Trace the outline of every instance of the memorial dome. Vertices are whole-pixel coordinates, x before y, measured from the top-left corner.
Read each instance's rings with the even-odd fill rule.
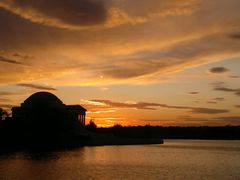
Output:
[[[31,95],[31,96],[26,99],[22,105],[22,106],[27,107],[59,107],[63,105],[63,103],[58,97],[51,93],[47,92],[38,92]]]

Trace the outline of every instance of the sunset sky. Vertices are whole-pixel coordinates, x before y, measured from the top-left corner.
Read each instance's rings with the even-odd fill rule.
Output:
[[[201,125],[240,125],[240,0],[234,0],[35,0],[0,0],[0,106],[7,109],[18,105],[34,92],[41,91],[48,91],[54,93],[66,104],[80,104],[88,109],[87,120],[93,119],[100,126],[111,126],[115,124],[130,125],[180,125],[184,126]]]

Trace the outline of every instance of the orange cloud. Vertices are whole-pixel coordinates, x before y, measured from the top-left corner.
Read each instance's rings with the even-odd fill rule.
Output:
[[[3,62],[13,64],[20,65],[24,65],[24,63],[11,59],[1,56],[0,57],[0,62]]]
[[[29,0],[22,1],[20,0],[4,0],[0,2],[0,6],[20,16],[33,22],[64,28],[72,28],[80,26],[94,25],[105,22],[107,12],[104,5],[104,1],[91,0],[93,1],[85,0],[78,1],[76,0],[63,0],[65,1],[53,0],[50,1],[44,0],[33,1]]]
[[[156,110],[156,107],[160,107],[174,109],[190,110],[192,113],[207,114],[217,114],[226,113],[230,111],[226,109],[218,109],[198,107],[178,106],[164,104],[156,103],[141,102],[135,103],[128,103],[116,102],[108,100],[91,100],[91,102],[104,104],[99,106],[102,108],[100,109],[116,108],[116,109],[123,108],[131,108],[143,110]],[[96,107],[98,107],[97,105]]]
[[[77,0],[65,0],[61,1],[55,0],[50,1],[42,0],[35,1],[27,0],[23,1],[19,0],[2,0],[0,3],[0,7],[4,8],[24,18],[33,22],[42,24],[50,26],[54,26],[59,28],[76,29],[81,29],[85,27],[89,28],[95,26],[102,27],[113,27],[126,24],[133,24],[144,23],[154,18],[170,16],[189,15],[194,11],[196,7],[199,3],[199,0],[185,0],[180,2],[174,0],[167,3],[165,2],[154,1],[146,3],[144,0],[141,3],[151,8],[151,12],[147,11],[143,8],[140,10],[145,13],[141,15],[136,14],[132,14],[122,3],[112,1],[98,0],[81,0],[81,2]],[[130,5],[133,3],[125,1],[126,5]],[[155,4],[155,8],[151,5],[154,3]],[[133,5],[136,5],[135,1]]]
[[[13,83],[46,82],[55,86],[82,85],[98,85],[127,83],[132,84],[159,82],[165,80],[165,75],[201,65],[234,57],[239,57],[240,44],[237,38],[229,37],[229,34],[236,34],[240,15],[237,8],[240,1],[233,0],[226,6],[224,1],[202,3],[198,0],[165,1],[153,0],[140,0],[137,7],[135,1],[89,1],[86,5],[92,7],[84,9],[83,14],[90,17],[88,25],[80,24],[74,15],[86,3],[82,4],[73,0],[67,2],[67,8],[61,6],[64,1],[52,1],[48,3],[44,0],[36,1],[2,0],[0,6],[10,11],[1,11],[1,33],[0,52],[2,48],[11,54],[11,66],[6,66],[6,62],[0,62],[4,67],[0,67],[0,84]],[[100,28],[92,28],[77,30],[66,30],[60,25],[47,24],[49,16],[63,20],[64,24],[78,26],[91,26],[97,23]],[[44,14],[44,22],[32,23],[20,17],[25,15],[19,11],[29,13],[29,20],[34,21],[31,13],[36,11]],[[93,20],[97,13],[106,13],[106,18]],[[116,24],[111,28],[105,28],[112,16]],[[12,62],[28,64],[28,67],[20,67]],[[23,54],[31,54],[32,58],[27,57],[23,59]],[[95,8],[100,10],[94,14],[90,14]],[[52,13],[49,7],[57,8]],[[5,47],[7,43],[11,44],[11,48]],[[17,13],[19,16],[13,16],[11,12]],[[18,8],[19,14],[13,10]],[[65,10],[63,14],[58,13]],[[76,2],[76,7],[72,5]],[[13,52],[18,52],[15,56]],[[227,12],[228,17],[224,16]]]

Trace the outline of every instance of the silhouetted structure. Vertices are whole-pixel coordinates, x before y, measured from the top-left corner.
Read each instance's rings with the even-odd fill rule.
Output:
[[[28,98],[18,107],[12,107],[12,117],[0,121],[0,151],[16,150],[21,149],[42,149],[54,149],[74,147],[87,145],[91,146],[98,145],[114,145],[147,144],[160,144],[164,142],[161,138],[155,139],[137,138],[119,138],[114,136],[110,133],[98,133],[96,125],[92,120],[89,125],[85,127],[85,121],[86,109],[79,105],[66,105],[56,96],[48,92],[39,92],[32,95]]]
[[[32,95],[23,102],[20,107],[13,107],[12,110],[12,118],[16,121],[20,122],[25,125],[39,125],[39,123],[47,125],[48,127],[51,122],[56,125],[56,123],[60,123],[64,124],[64,122],[80,122],[83,126],[85,125],[85,121],[86,109],[79,105],[66,105],[56,96],[55,95],[48,92],[38,92]]]

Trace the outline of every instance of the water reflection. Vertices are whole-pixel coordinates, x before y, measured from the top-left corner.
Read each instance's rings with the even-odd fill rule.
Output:
[[[60,154],[58,152],[48,151],[26,151],[24,152],[23,153],[23,157],[24,159],[33,160],[39,160],[43,161],[54,160],[58,160],[60,158]]]
[[[240,145],[238,140],[227,140],[229,141],[221,140],[165,140],[165,142],[166,142],[164,146],[160,146],[163,148],[183,149],[187,149],[190,150],[190,149],[195,150],[212,151],[210,150],[216,151],[214,150],[221,151],[240,151]],[[154,147],[159,147],[159,145],[151,145]]]
[[[239,179],[240,175],[240,148],[240,141],[182,141],[173,140],[171,141],[166,141],[164,145],[113,146],[87,147],[63,151],[27,151],[10,154],[0,155],[0,179],[42,179],[46,180],[51,179],[123,179]]]

